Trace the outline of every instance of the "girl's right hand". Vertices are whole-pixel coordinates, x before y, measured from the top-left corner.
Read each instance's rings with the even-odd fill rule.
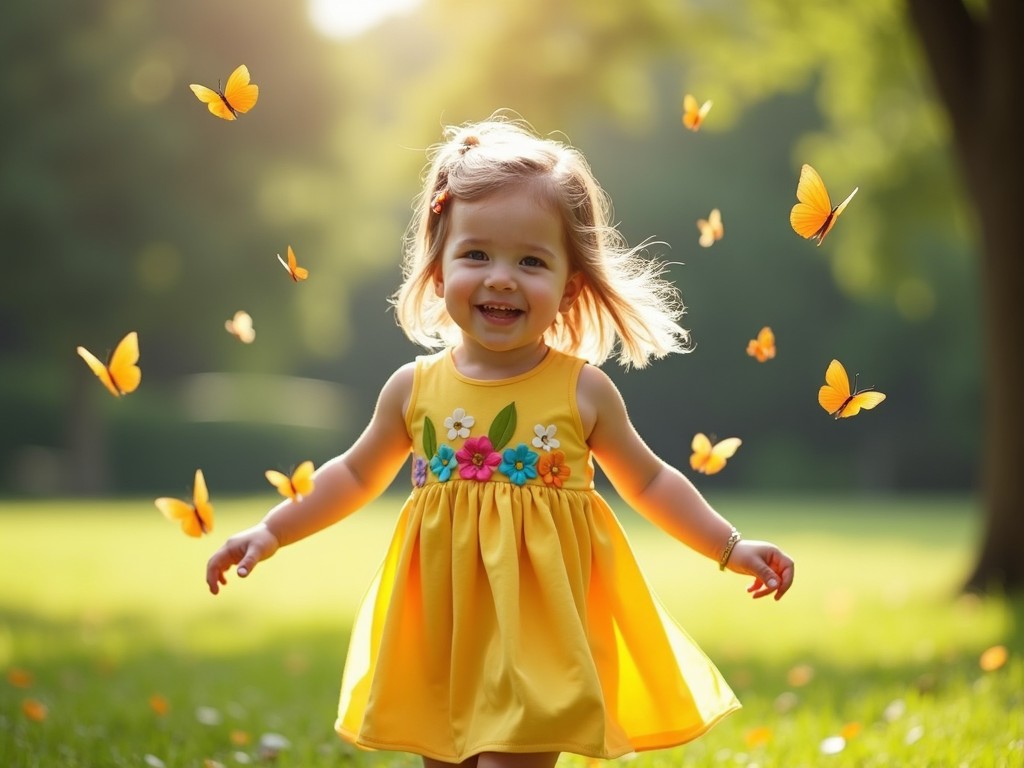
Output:
[[[221,586],[227,583],[225,573],[235,564],[238,576],[244,578],[249,574],[257,563],[270,557],[276,552],[280,545],[277,538],[263,522],[229,538],[213,555],[207,563],[206,580],[212,594],[218,594]]]

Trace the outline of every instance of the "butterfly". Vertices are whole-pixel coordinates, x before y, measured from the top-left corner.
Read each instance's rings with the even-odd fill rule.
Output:
[[[132,331],[125,336],[110,355],[107,364],[103,363],[84,347],[78,346],[76,351],[108,390],[116,397],[133,392],[138,387],[141,380],[141,371],[137,364],[139,357],[138,337],[136,332]]]
[[[829,365],[825,374],[826,384],[819,389],[818,401],[822,408],[836,419],[852,417],[864,409],[872,409],[886,399],[886,394],[875,391],[873,387],[851,392],[850,384],[846,370],[838,360],[833,359]]]
[[[819,247],[840,215],[859,189],[855,188],[843,202],[833,208],[828,193],[818,173],[808,163],[802,166],[796,194],[799,202],[791,209],[790,222],[796,233],[807,239],[815,239]]]
[[[307,269],[298,266],[294,252],[290,245],[287,247],[287,263],[278,253],[277,257],[280,262],[288,272],[292,279],[296,282],[307,280],[309,273]]]
[[[702,105],[698,105],[696,98],[690,94],[686,94],[683,103],[684,109],[682,117],[682,121],[684,126],[694,132],[698,131],[706,115],[712,106],[712,101],[705,101]]]
[[[196,469],[193,493],[193,503],[189,503],[175,498],[163,497],[155,499],[155,506],[170,520],[180,522],[182,531],[189,536],[197,538],[212,531],[214,523],[214,513],[213,506],[209,502],[208,489],[201,469]]]
[[[724,234],[724,228],[721,217],[720,210],[716,208],[710,212],[708,219],[697,219],[697,227],[700,231],[699,244],[705,248],[709,247],[722,238]]]
[[[712,445],[711,440],[703,433],[697,433],[693,438],[691,445],[693,452],[690,459],[690,465],[694,470],[709,475],[717,473],[723,469],[727,459],[732,457],[742,443],[741,439],[734,437],[725,439]]]
[[[242,310],[238,310],[234,315],[232,319],[225,321],[225,327],[227,331],[238,338],[242,342],[247,344],[253,342],[255,337],[255,331],[253,327],[251,315]]]
[[[298,466],[290,477],[285,474],[275,470],[268,470],[264,473],[268,481],[284,496],[297,501],[303,496],[312,492],[314,485],[312,477],[314,466],[312,461],[305,461]]]
[[[216,116],[226,120],[236,120],[239,113],[247,113],[257,102],[259,90],[257,85],[250,83],[250,74],[248,68],[244,65],[240,65],[229,76],[224,90],[214,90],[198,84],[190,84],[191,89],[200,101],[206,103],[210,112]]]
[[[764,362],[775,357],[776,352],[775,337],[773,332],[770,327],[766,326],[760,330],[756,339],[749,340],[746,351],[749,356],[754,357],[760,362]]]

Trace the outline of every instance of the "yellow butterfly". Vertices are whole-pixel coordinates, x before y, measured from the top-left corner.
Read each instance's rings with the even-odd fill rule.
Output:
[[[803,164],[796,193],[799,202],[792,208],[790,218],[791,225],[796,233],[807,239],[815,239],[819,247],[840,215],[859,189],[855,188],[843,202],[833,208],[826,188],[818,173],[809,164]]]
[[[155,500],[156,507],[170,520],[180,522],[183,532],[189,536],[197,538],[212,531],[214,523],[214,508],[209,502],[208,489],[201,469],[196,469],[193,493],[193,502],[190,504],[177,498],[161,497]]]
[[[760,362],[764,362],[775,357],[776,352],[775,339],[774,333],[770,327],[766,326],[760,330],[756,339],[749,340],[746,351],[749,356],[754,357]]]
[[[690,459],[690,465],[694,470],[709,475],[717,473],[723,469],[727,459],[731,458],[742,443],[741,439],[734,437],[725,439],[712,445],[711,440],[703,433],[697,433],[692,440],[691,446],[693,453]]]
[[[287,270],[293,281],[297,282],[302,281],[307,279],[309,274],[308,270],[297,265],[297,261],[291,245],[287,246],[287,263],[278,253],[277,258],[282,265]]]
[[[254,342],[255,334],[251,316],[243,310],[239,310],[234,315],[232,319],[225,321],[225,327],[227,331],[244,343],[248,344]]]
[[[697,226],[700,232],[699,244],[703,247],[709,247],[722,238],[724,234],[724,228],[719,208],[715,208],[710,213],[708,219],[698,219]]]
[[[220,118],[227,120],[236,120],[239,113],[247,113],[257,102],[259,90],[257,85],[250,83],[250,73],[245,65],[240,65],[230,75],[223,91],[219,90],[219,83],[217,91],[198,84],[191,84],[190,87],[200,101],[206,103],[210,112]]]
[[[698,131],[705,117],[712,106],[712,101],[705,101],[702,105],[698,105],[698,103],[694,96],[686,93],[683,104],[684,108],[682,118],[683,125],[687,128],[694,132]]]
[[[268,470],[264,473],[268,481],[284,496],[297,501],[303,496],[313,492],[314,484],[312,477],[314,466],[312,461],[305,461],[298,466],[290,477],[285,474],[275,470]]]
[[[84,347],[78,346],[76,350],[105,387],[116,397],[133,392],[138,387],[141,380],[141,370],[137,364],[139,357],[138,337],[136,332],[132,331],[125,336],[110,355],[107,365],[103,363]]]
[[[825,374],[826,384],[819,389],[818,401],[822,408],[836,419],[852,417],[864,409],[872,409],[886,399],[886,394],[875,391],[873,387],[851,392],[850,384],[846,370],[838,360],[833,359],[829,365]]]

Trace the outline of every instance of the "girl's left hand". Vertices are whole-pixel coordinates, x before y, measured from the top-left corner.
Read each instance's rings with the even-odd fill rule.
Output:
[[[749,540],[740,540],[733,549],[726,567],[735,572],[755,576],[755,581],[747,590],[755,598],[760,598],[773,593],[776,600],[780,599],[791,587],[794,577],[794,561],[776,546],[768,542]]]

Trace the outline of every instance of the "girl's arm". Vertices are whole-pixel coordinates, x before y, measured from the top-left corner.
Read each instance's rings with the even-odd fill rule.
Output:
[[[715,511],[682,473],[659,458],[644,442],[630,421],[621,394],[607,375],[599,369],[588,365],[581,370],[577,395],[579,410],[590,449],[617,492],[633,509],[694,550],[717,562],[722,558],[734,529],[729,522]],[[755,576],[755,580],[749,591],[757,598],[774,592],[777,600],[791,587],[794,573],[793,561],[771,543],[741,540],[733,548],[727,562],[730,570]]]
[[[408,457],[411,444],[404,417],[413,384],[414,362],[397,370],[384,385],[371,420],[361,435],[347,451],[322,465],[314,474],[314,490],[299,501],[287,500],[274,507],[260,523],[229,538],[208,561],[206,579],[211,593],[218,594],[220,585],[226,584],[225,572],[234,564],[239,577],[246,577],[257,563],[270,557],[279,547],[292,543],[332,525],[373,500],[386,490]]]

